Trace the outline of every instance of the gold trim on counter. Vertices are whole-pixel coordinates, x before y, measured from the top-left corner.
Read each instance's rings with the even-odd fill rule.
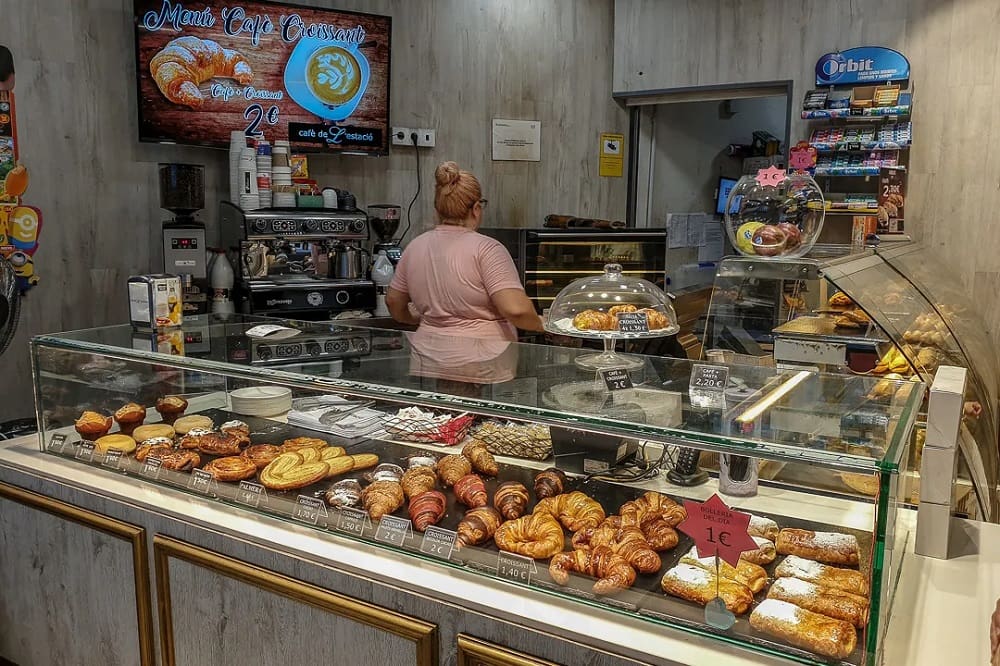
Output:
[[[134,586],[140,662],[141,666],[152,666],[154,661],[153,617],[150,593],[150,571],[144,529],[140,527],[27,490],[0,482],[0,497],[106,534],[130,543],[132,550]]]
[[[459,634],[457,638],[457,666],[559,666],[553,662],[533,657],[466,634]]]
[[[172,557],[209,570],[249,585],[319,609],[393,634],[413,642],[415,647],[415,665],[420,666],[436,666],[438,662],[438,638],[436,625],[372,604],[337,593],[167,536],[155,535],[153,545],[163,665],[174,666],[175,660],[168,560]]]

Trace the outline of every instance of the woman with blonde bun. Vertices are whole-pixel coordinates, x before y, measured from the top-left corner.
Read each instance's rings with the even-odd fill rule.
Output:
[[[387,305],[394,319],[400,322],[419,325],[414,341],[431,336],[461,336],[480,340],[513,342],[517,340],[517,328],[529,331],[542,331],[542,321],[525,292],[510,254],[497,240],[477,233],[487,201],[483,199],[479,181],[472,173],[460,169],[455,162],[447,161],[437,166],[434,204],[439,219],[436,227],[414,239],[405,249],[387,294]]]

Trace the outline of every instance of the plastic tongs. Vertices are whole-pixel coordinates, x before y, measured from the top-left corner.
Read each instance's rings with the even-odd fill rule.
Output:
[[[373,400],[364,400],[362,401],[350,401],[333,405],[322,413],[318,418],[319,422],[325,425],[333,425],[338,423],[350,415],[373,406],[375,404]]]

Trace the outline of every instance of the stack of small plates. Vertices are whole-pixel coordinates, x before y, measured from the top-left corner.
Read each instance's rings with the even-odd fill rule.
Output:
[[[291,409],[292,401],[292,392],[289,388],[274,386],[257,386],[234,390],[230,393],[231,411],[242,415],[264,417],[276,416],[287,412]]]

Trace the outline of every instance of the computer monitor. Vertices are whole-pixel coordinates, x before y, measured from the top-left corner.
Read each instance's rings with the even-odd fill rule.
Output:
[[[724,215],[726,203],[728,200],[730,192],[734,188],[738,181],[735,179],[720,177],[717,192],[716,214]],[[734,201],[730,209],[731,213],[738,210],[738,201]]]

